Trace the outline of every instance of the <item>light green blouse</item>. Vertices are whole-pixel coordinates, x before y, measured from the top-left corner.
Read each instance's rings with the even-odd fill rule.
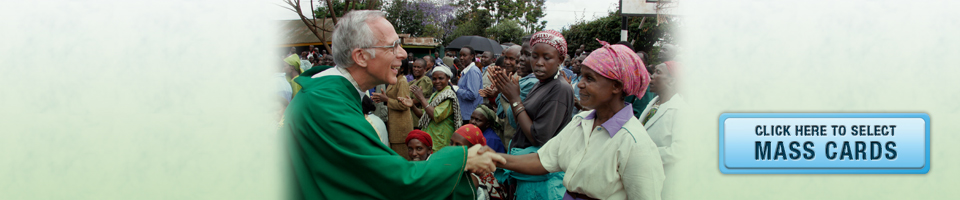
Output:
[[[435,152],[440,150],[440,149],[449,145],[450,138],[457,128],[453,117],[451,117],[453,107],[451,105],[451,100],[447,99],[434,108],[434,115],[429,124],[425,127],[422,130],[430,135],[433,142],[433,149]],[[430,97],[431,103],[435,97],[439,92],[435,92]],[[452,89],[448,86],[442,90],[449,90]]]

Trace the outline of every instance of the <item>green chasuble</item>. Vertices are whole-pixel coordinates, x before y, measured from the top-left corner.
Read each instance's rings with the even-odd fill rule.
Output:
[[[426,161],[407,161],[381,142],[372,126],[365,120],[361,110],[361,101],[357,90],[346,78],[336,75],[330,75],[317,78],[310,78],[313,74],[323,70],[310,70],[296,80],[303,88],[288,106],[282,131],[286,134],[286,148],[289,153],[292,176],[289,186],[291,199],[474,199],[476,189],[467,173],[463,172],[467,154],[467,147],[448,147],[436,152]]]

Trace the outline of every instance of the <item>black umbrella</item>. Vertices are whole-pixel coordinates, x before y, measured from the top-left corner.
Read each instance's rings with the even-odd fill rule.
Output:
[[[494,40],[478,36],[461,36],[452,41],[445,49],[452,50],[458,50],[465,46],[469,45],[474,48],[474,50],[481,52],[492,51],[494,55],[499,55],[503,50],[502,46],[498,42]]]

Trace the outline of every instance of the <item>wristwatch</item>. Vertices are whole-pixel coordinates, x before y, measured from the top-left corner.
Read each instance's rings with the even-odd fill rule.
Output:
[[[514,102],[513,104],[512,102],[512,107],[516,107],[520,105],[520,102]]]

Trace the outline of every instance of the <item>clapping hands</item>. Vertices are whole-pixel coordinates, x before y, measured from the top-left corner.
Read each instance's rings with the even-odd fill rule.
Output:
[[[407,107],[413,107],[414,103],[414,102],[411,98],[405,97],[398,97],[398,101],[402,104]]]
[[[520,96],[520,92],[518,80],[508,77],[505,71],[495,66],[492,74],[491,75],[491,80],[495,89],[501,93],[508,102],[516,102],[520,101],[519,96]]]

